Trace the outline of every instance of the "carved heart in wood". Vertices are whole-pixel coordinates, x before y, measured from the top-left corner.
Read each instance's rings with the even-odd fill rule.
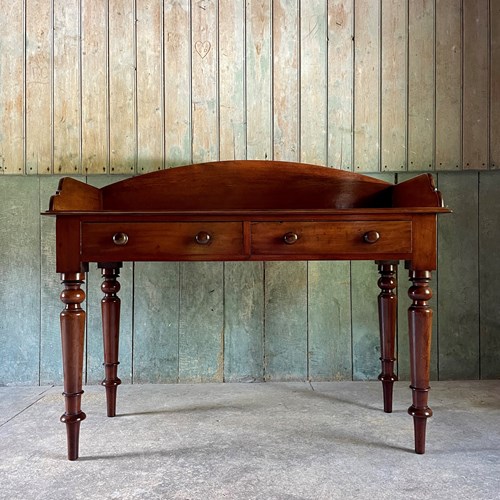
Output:
[[[209,52],[211,48],[211,43],[208,41],[203,42],[198,40],[195,44],[195,49],[196,51],[202,59],[206,57]]]

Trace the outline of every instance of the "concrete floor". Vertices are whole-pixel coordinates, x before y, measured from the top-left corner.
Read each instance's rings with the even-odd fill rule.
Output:
[[[123,386],[119,387],[118,414],[116,418],[105,418],[104,388],[97,386],[86,387],[83,404],[88,419],[82,423],[79,461],[70,462],[65,459],[65,426],[58,422],[62,409],[61,388],[33,387],[0,387],[0,499],[15,499],[238,499],[500,499],[500,381],[435,382],[430,396],[435,416],[429,420],[426,455],[414,455],[412,421],[406,412],[411,396],[406,382],[396,383],[394,413],[385,415],[381,410],[381,389],[378,382],[296,383]]]

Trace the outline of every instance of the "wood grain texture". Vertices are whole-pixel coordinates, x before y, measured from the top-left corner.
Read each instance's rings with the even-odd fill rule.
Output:
[[[366,261],[352,261],[351,266],[351,314],[352,336],[352,380],[373,380],[377,378],[380,372],[380,345],[377,297],[380,292],[377,283],[379,276],[377,267],[374,262]],[[380,180],[394,182],[394,174],[372,174],[372,176]]]
[[[310,380],[318,381],[325,380],[351,380],[352,375],[351,318],[350,262],[316,262],[308,263],[308,376]]]
[[[39,376],[40,385],[61,385],[63,380],[62,365],[62,357],[59,314],[63,308],[59,295],[63,288],[61,284],[60,275],[56,273],[55,219],[46,217],[39,217],[40,223],[40,240],[38,244],[40,248],[40,360]],[[48,200],[58,186],[60,176],[44,176],[39,179],[39,213],[48,209]],[[76,180],[85,181],[84,177],[76,176]]]
[[[219,122],[220,130],[219,145],[220,149],[219,156],[220,160],[241,159],[246,158],[245,89],[245,29],[244,20],[245,4],[244,0],[219,0],[218,8],[219,26]]]
[[[462,0],[436,0],[435,22],[436,26],[436,45],[435,49],[436,61],[436,170],[456,170],[462,167],[462,153],[461,149],[462,131],[461,115],[462,111],[462,92],[461,88],[462,76]]]
[[[53,12],[54,26],[54,49],[53,62],[54,66],[53,85],[53,96],[54,107],[53,111],[54,135],[53,146],[54,172],[61,174],[76,174],[81,172],[80,141],[81,128],[80,83],[81,70],[80,65],[80,31],[79,27],[80,11],[78,0],[70,0],[59,5]]]
[[[300,161],[307,163],[325,165],[327,161],[327,75],[326,71],[327,51],[327,24],[326,7],[323,0],[313,0],[301,3],[300,18],[300,51],[301,56],[300,73]],[[310,57],[313,53],[315,57]]]
[[[435,90],[434,65],[434,0],[414,0],[409,3],[408,60],[408,170],[431,170],[434,166],[434,143],[433,139],[435,126],[434,94]]]
[[[454,208],[452,215],[439,221],[438,228],[440,254],[438,260],[439,275],[438,279],[439,295],[438,299],[439,319],[439,379],[472,379],[479,378],[479,287],[478,283],[479,273],[477,256],[478,244],[478,172],[471,172],[439,177],[439,187],[446,192],[447,203]],[[457,287],[457,280],[465,285]]]
[[[398,281],[397,293],[398,297],[398,319],[397,350],[396,354],[399,380],[410,380],[410,364],[408,312],[411,301],[408,295],[408,290],[411,285],[408,271],[405,267],[402,261],[399,266],[397,275]],[[439,377],[438,364],[438,341],[439,333],[438,329],[439,319],[439,310],[438,303],[439,291],[438,287],[439,283],[439,270],[433,271],[429,285],[432,291],[433,296],[429,303],[433,311],[433,332],[431,340],[431,359],[430,368],[431,380],[437,380]],[[397,173],[397,182],[398,184],[415,177],[415,174],[408,172]],[[437,187],[439,178],[434,175],[434,181]],[[448,207],[448,200],[445,194],[445,202]]]
[[[142,262],[134,264],[134,324],[133,379],[134,383],[170,383],[178,381],[179,367],[179,263],[152,263]]]
[[[102,92],[108,85],[108,42],[107,31],[109,24],[109,11],[108,4],[99,0],[84,0],[81,5],[82,47],[82,145],[82,172],[90,174],[98,174],[109,172],[109,142],[108,131],[109,109],[108,92]]]
[[[496,2],[490,2],[491,45],[490,66],[490,161],[490,168],[495,169],[500,168],[500,140],[494,138],[500,137],[500,3]]]
[[[246,58],[247,126],[247,159],[273,159],[272,104],[271,92],[272,86],[272,64],[271,55],[272,51],[271,32],[271,0],[246,0]]]
[[[103,296],[101,285],[103,281],[101,271],[95,264],[91,264],[87,274],[85,307],[87,311],[87,333],[85,347],[85,377],[86,383],[94,384],[99,383],[104,379],[104,367],[102,323],[101,316],[101,300]],[[118,376],[125,383],[131,383],[133,368],[132,363],[133,355],[132,351],[133,339],[133,316],[134,294],[133,263],[125,262],[119,272],[120,291],[118,293],[121,303],[119,353],[119,361]],[[126,178],[119,176],[100,176],[87,176],[87,183],[97,188]]]
[[[2,4],[2,14],[0,18],[0,76],[1,80],[0,95],[0,173],[6,173],[19,174],[24,173],[24,162],[23,125],[24,106],[23,101],[24,73],[23,0],[14,0],[14,1]]]
[[[136,171],[140,173],[162,169],[164,165],[164,113],[163,90],[164,75],[163,60],[163,2],[159,0],[152,2],[148,0],[136,0],[137,33],[137,151],[138,162]]]
[[[297,0],[287,1],[278,0],[273,3],[273,120],[274,160],[290,161],[297,160],[300,154],[299,131],[300,120],[299,57],[299,6]]]
[[[26,4],[26,135],[25,139],[26,157],[26,174],[52,174],[52,109],[51,105],[52,97],[52,34],[50,29],[52,13],[50,0],[36,0]]]
[[[180,267],[180,297],[179,354],[179,381],[184,383],[203,382],[222,382],[224,374],[223,348],[224,344],[223,295],[223,263],[183,262]]]
[[[136,110],[137,106],[136,87],[136,43],[135,0],[115,0],[109,16],[109,79],[108,87],[109,97],[110,173],[117,174],[128,174],[136,172],[137,156],[137,133]]]
[[[299,263],[274,262],[266,264],[265,279],[265,381],[302,380],[307,379],[307,262]]]
[[[380,31],[379,27],[380,13],[380,3],[369,0],[357,0],[355,6],[355,17],[354,22],[355,30],[354,61],[354,103],[354,166],[356,171],[375,172],[380,170],[379,157],[380,140],[379,134],[380,88],[380,54]]]
[[[328,64],[327,68],[328,80],[328,166],[347,170],[353,170],[353,85],[354,29],[354,0],[328,0]]]
[[[217,40],[217,26],[218,18],[217,5],[214,0],[202,0],[194,5],[192,11],[192,38],[191,42],[192,82],[192,150],[193,162],[201,162],[214,160],[218,159],[219,149],[218,116],[218,94],[217,55],[218,51]]]
[[[0,291],[0,309],[2,319],[0,323],[0,385],[39,385],[40,327],[40,254],[39,179],[35,177],[12,176],[4,178],[0,184],[0,198],[2,202],[2,209],[0,213]],[[25,197],[19,198],[19,192],[25,192]],[[19,305],[21,296],[23,304]]]
[[[406,126],[407,108],[407,16],[405,0],[389,0],[381,3],[381,17],[382,23],[381,30],[382,36],[381,45],[381,169],[393,171],[406,170],[407,146]]]
[[[488,29],[489,25],[488,8],[489,0],[477,0],[476,2],[463,2],[464,16],[463,28],[464,32],[463,61],[464,66],[463,81],[463,133],[464,137],[463,146],[463,169],[486,169],[488,165],[488,130],[489,126],[488,109],[489,78],[488,73]]]
[[[264,323],[265,319],[263,278],[264,274],[264,264],[260,262],[232,262],[225,263],[224,280],[224,382],[235,382],[264,381]]]
[[[191,57],[191,41],[190,4],[189,0],[167,0],[164,4],[164,42],[165,76],[164,86],[165,102],[165,165],[169,167],[190,163],[192,159],[191,146],[191,70],[189,62]]]
[[[479,300],[480,314],[480,375],[482,379],[496,379],[500,377],[500,338],[498,334],[500,323],[500,311],[497,298],[498,277],[500,273],[498,255],[500,216],[499,178],[496,172],[484,172],[479,175]]]

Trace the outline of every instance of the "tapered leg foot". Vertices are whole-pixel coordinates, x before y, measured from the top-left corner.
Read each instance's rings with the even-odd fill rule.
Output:
[[[61,294],[61,301],[66,305],[60,316],[64,380],[65,413],[61,417],[61,421],[66,424],[68,457],[69,460],[76,460],[79,455],[79,439],[80,423],[87,416],[81,410],[82,380],[84,341],[85,313],[81,306],[86,296],[80,286],[84,283],[84,275],[79,273],[68,273],[61,276],[65,288]]]
[[[383,390],[384,412],[388,413],[392,413],[393,397],[393,385],[397,378],[394,372],[397,307],[397,296],[394,292],[397,285],[396,278],[396,263],[379,262],[379,271],[380,277],[378,281],[378,285],[381,291],[378,297],[379,322],[380,332],[381,356],[382,371],[378,378],[382,383]]]
[[[120,299],[117,295],[120,289],[120,285],[117,279],[119,276],[120,263],[113,264],[98,264],[102,269],[102,275],[104,280],[101,286],[104,296],[101,302],[103,333],[104,357],[105,378],[102,383],[106,390],[107,410],[107,416],[112,417],[116,416],[116,407],[117,387],[121,384],[121,380],[117,376],[119,361],[119,337],[120,307],[121,303]]]
[[[432,416],[432,411],[428,405],[428,393],[430,389],[430,357],[432,326],[432,310],[427,303],[433,295],[429,284],[431,277],[431,271],[410,271],[410,279],[413,283],[409,290],[409,297],[413,300],[408,312],[410,350],[411,386],[413,403],[407,411],[414,418],[415,446],[415,452],[422,455],[425,451],[426,429],[426,419]]]

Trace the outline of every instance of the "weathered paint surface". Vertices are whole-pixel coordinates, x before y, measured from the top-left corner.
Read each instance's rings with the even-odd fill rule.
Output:
[[[495,254],[499,239],[495,216],[500,178],[481,171],[498,169],[500,156],[500,11],[498,2],[449,0],[233,0],[116,0],[112,8],[99,0],[4,2],[0,26],[0,174],[34,174],[23,177],[1,175],[0,266],[0,383],[53,383],[61,380],[59,336],[60,284],[54,269],[54,221],[39,217],[62,174],[102,174],[88,179],[99,186],[118,179],[117,174],[130,175],[202,160],[241,158],[304,161],[362,172],[397,172],[398,179],[420,170],[436,170],[442,192],[456,213],[440,222],[440,267],[432,282],[435,306],[432,369],[433,378],[498,377],[499,346],[496,337],[495,281],[498,274]],[[378,332],[374,316],[377,272],[374,263],[299,263],[135,264],[122,268],[122,380],[139,382],[248,380],[306,378],[321,380],[372,378],[378,374]],[[100,274],[92,269],[87,282],[89,319],[86,349],[86,381],[96,382],[101,378]],[[408,377],[406,270],[399,266],[399,375]],[[15,290],[22,289],[25,316],[21,319],[14,307]],[[460,308],[460,326],[455,320],[454,306]],[[467,286],[456,287],[457,274]]]

